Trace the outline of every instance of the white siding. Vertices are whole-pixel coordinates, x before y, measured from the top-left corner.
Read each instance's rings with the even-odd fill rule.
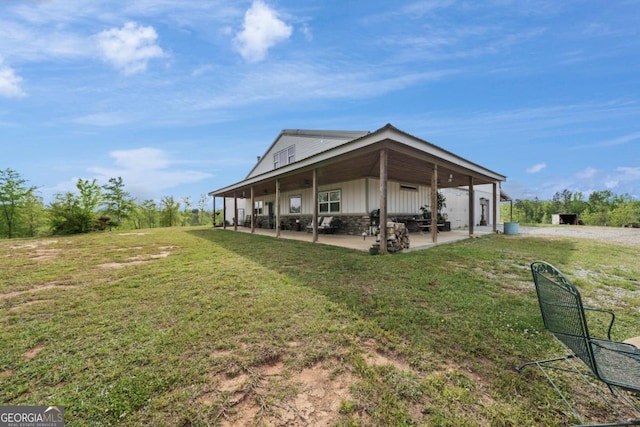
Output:
[[[442,213],[447,215],[447,220],[450,221],[452,230],[453,229],[468,227],[469,210],[468,191],[469,190],[456,188],[450,188],[441,190],[446,197],[445,204],[447,206],[442,209]]]
[[[469,226],[469,211],[468,188],[456,188],[454,189],[446,189],[440,190],[445,194],[446,200],[445,202],[446,206],[442,211],[443,215],[446,212],[452,228],[463,228]],[[482,213],[480,199],[484,198],[489,200],[487,209],[485,213],[487,225],[492,225],[495,223],[500,223],[500,210],[498,205],[496,210],[498,218],[493,218],[493,208],[496,202],[499,204],[499,186],[497,190],[497,200],[493,200],[493,188],[491,184],[485,185],[474,186],[474,225],[479,225]]]
[[[366,206],[366,193],[365,191],[366,179],[362,179],[330,185],[325,185],[319,186],[319,191],[341,190],[341,214],[347,215],[368,213]],[[296,215],[289,213],[290,197],[297,196],[301,197],[301,215],[311,215],[313,212],[313,195],[312,188],[307,188],[303,189],[290,191],[284,191],[280,193],[280,215]],[[262,197],[256,197],[256,201],[262,200],[266,207],[267,202],[276,200],[273,195]],[[233,202],[231,198],[231,206]],[[266,209],[264,213],[266,216]]]
[[[430,205],[430,187],[406,183],[401,183],[392,181],[388,181],[387,188],[387,203],[388,215],[417,215],[421,214],[420,207],[426,204]],[[380,188],[379,179],[371,178],[369,181],[369,212],[379,208]],[[416,187],[416,190],[401,189],[402,186]]]
[[[274,170],[274,154],[295,145],[295,161],[299,161],[316,154],[330,149],[347,142],[354,138],[353,136],[344,138],[332,137],[325,137],[317,135],[293,135],[283,134],[261,159],[255,169],[250,173],[249,178],[255,176]]]
[[[225,219],[229,224],[233,224],[236,215],[234,208],[234,198],[227,198],[225,199],[217,199],[215,203],[220,203],[215,206],[216,210],[222,210],[225,206],[222,204],[226,202]],[[249,208],[250,200],[241,199],[237,199],[238,215],[238,220],[240,225],[245,217],[243,216],[249,215],[251,211]]]

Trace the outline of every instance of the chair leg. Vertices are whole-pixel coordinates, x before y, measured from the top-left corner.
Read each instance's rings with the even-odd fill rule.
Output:
[[[577,356],[574,354],[567,354],[567,355],[560,357],[549,359],[529,362],[515,368],[517,372],[521,373],[523,369],[529,366],[537,366],[547,379],[557,393],[569,409],[579,424],[583,424],[583,420],[581,418],[559,388],[545,370],[545,368],[554,369],[564,371],[573,372],[575,371],[551,364],[554,362],[569,361]]]
[[[573,372],[573,370],[571,370],[557,366],[549,365],[550,363],[555,362],[562,361],[566,361],[578,357],[574,354],[569,354],[564,356],[550,359],[536,361],[528,362],[516,367],[516,370],[519,374],[525,368],[529,366],[537,366],[542,369],[541,365],[546,366],[553,369],[562,370]]]
[[[516,371],[519,373],[528,366],[536,366],[540,369],[554,389],[569,409],[579,424],[571,427],[602,427],[625,426],[640,426],[640,419],[629,419],[622,421],[612,423],[596,424],[586,424],[574,409],[571,404],[547,372],[545,368],[558,370],[580,375],[585,383],[587,383],[606,405],[622,419],[622,415],[605,394],[596,387],[594,385],[585,374],[576,367],[572,360],[578,357],[574,354],[570,354],[561,357],[537,361],[532,361],[516,367]],[[640,413],[640,409],[637,405],[630,401],[631,399],[621,391],[617,391],[608,385],[609,390],[613,396],[635,410],[636,412]],[[553,362],[561,362],[566,361],[571,368],[567,368],[553,364]]]

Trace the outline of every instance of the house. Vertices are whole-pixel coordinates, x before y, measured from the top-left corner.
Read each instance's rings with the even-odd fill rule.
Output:
[[[274,228],[278,237],[282,228],[304,230],[311,224],[312,242],[317,240],[319,217],[332,217],[339,226],[338,232],[361,235],[372,227],[395,217],[415,217],[421,215],[421,206],[432,206],[440,190],[446,197],[445,212],[452,227],[461,228],[468,227],[469,234],[473,234],[474,225],[492,225],[495,232],[499,220],[500,186],[506,177],[388,124],[373,132],[358,131],[283,130],[267,150],[243,181],[210,192],[216,209],[216,199],[222,199],[224,216],[236,228],[240,226]],[[380,227],[382,252],[386,252],[386,227]],[[433,223],[437,221],[437,209],[430,209]],[[437,228],[431,227],[433,242],[437,241]]]

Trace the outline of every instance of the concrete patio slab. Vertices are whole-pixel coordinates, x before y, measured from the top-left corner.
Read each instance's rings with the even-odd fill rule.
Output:
[[[453,231],[439,232],[437,239],[437,243],[433,244],[430,233],[423,233],[415,232],[409,234],[410,240],[410,248],[403,251],[407,252],[426,249],[440,245],[470,238],[468,230],[451,230]],[[367,251],[376,240],[376,236],[362,236],[334,234],[319,234],[317,243],[358,250]],[[281,230],[279,238],[311,242],[313,237],[312,234],[305,231],[295,231]],[[254,234],[268,236],[276,238],[276,231],[271,229],[256,229]],[[482,227],[478,228],[474,228],[474,235],[480,235],[492,233],[491,227]],[[251,233],[251,229],[247,227],[238,227],[236,232]],[[227,229],[233,231],[233,227],[228,226]]]

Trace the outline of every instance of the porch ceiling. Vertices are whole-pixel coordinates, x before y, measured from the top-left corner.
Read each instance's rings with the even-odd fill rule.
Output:
[[[317,169],[318,185],[328,185],[367,177],[380,178],[380,148],[387,148],[387,175],[389,180],[398,181],[405,184],[426,185],[431,186],[431,181],[434,165],[438,166],[438,188],[469,186],[469,177],[473,176],[474,185],[496,182],[489,177],[484,176],[468,169],[403,145],[391,140],[387,140],[382,143],[371,146],[320,162],[308,167],[293,171],[279,176],[281,191],[293,191],[312,187],[313,169]],[[252,186],[256,197],[275,193],[275,183],[276,177],[269,177],[264,180],[245,185],[235,186],[235,194],[241,198],[250,198]],[[224,196],[233,197],[234,190],[229,190]]]

